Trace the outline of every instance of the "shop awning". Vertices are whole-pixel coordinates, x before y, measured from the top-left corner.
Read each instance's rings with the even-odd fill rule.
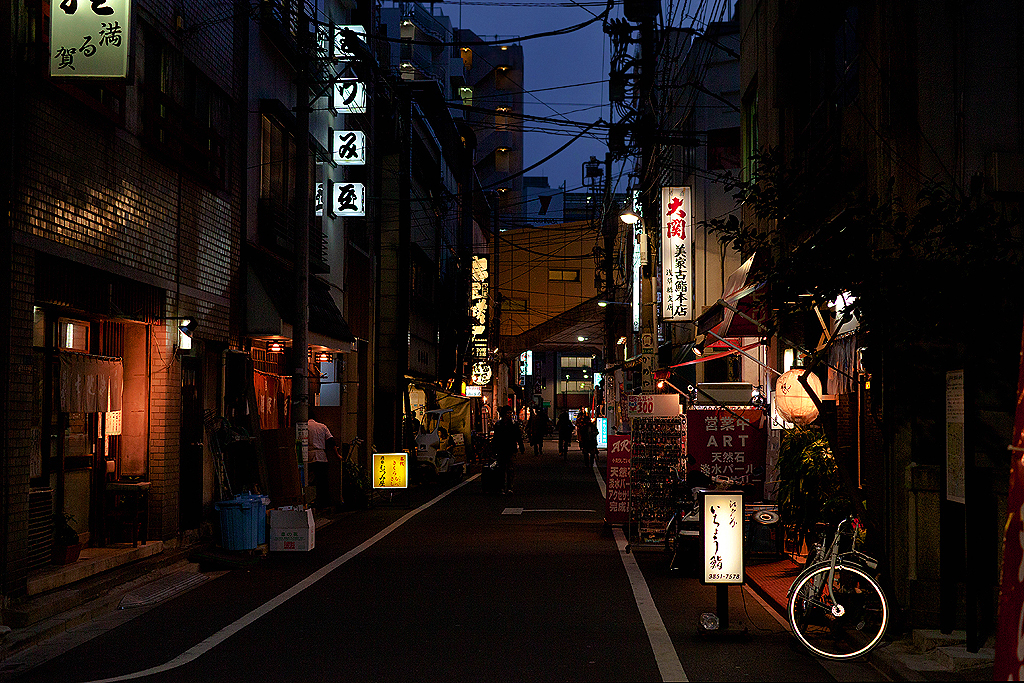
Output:
[[[60,360],[60,410],[64,412],[77,413],[87,413],[117,411],[121,410],[122,402],[122,359],[77,353],[62,352],[59,356]]]
[[[294,338],[292,328],[295,306],[294,284],[291,272],[262,263],[252,263],[248,269],[247,308],[247,335],[254,338]],[[311,276],[309,288],[309,330],[308,341],[310,346],[321,347],[336,352],[354,351],[355,338],[330,292],[329,286],[318,278]]]
[[[734,308],[754,320],[760,320],[762,316],[757,300],[757,292],[764,285],[764,281],[756,281],[751,273],[756,258],[756,254],[749,258],[728,277],[722,298],[697,318],[697,333],[706,335],[712,333],[722,338],[751,337],[764,336],[764,331],[759,326],[742,316],[735,313]],[[714,340],[714,336],[710,336],[709,342]]]

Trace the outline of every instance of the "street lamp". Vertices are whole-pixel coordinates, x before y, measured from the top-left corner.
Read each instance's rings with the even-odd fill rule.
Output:
[[[603,300],[599,300],[597,303],[598,306],[604,308],[610,305],[632,306],[632,302],[620,302]]]
[[[640,219],[638,215],[631,209],[627,209],[622,212],[619,217],[622,222],[628,225],[635,225]]]

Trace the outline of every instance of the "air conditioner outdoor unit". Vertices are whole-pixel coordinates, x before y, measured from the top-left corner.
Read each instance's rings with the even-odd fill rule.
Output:
[[[733,382],[724,383],[697,383],[696,405],[722,405],[737,406],[750,405],[752,401],[752,387],[751,383]]]

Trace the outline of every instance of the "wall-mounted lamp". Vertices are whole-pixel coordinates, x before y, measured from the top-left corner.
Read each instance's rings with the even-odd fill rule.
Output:
[[[283,353],[285,349],[285,345],[284,342],[278,341],[272,341],[267,343],[266,351],[269,353]]]
[[[333,363],[334,357],[332,353],[326,352],[318,352],[314,356],[317,363]]]
[[[194,332],[198,325],[197,321],[193,318],[184,318],[179,320],[178,331],[178,348],[183,351],[189,351],[192,347],[192,337]]]
[[[621,213],[619,217],[622,222],[628,225],[635,225],[640,219],[638,215],[633,211],[628,209]]]

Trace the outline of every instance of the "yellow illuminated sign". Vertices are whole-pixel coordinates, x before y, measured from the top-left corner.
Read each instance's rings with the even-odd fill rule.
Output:
[[[398,488],[405,489],[408,485],[408,454],[403,453],[373,453],[373,487],[377,489]]]

